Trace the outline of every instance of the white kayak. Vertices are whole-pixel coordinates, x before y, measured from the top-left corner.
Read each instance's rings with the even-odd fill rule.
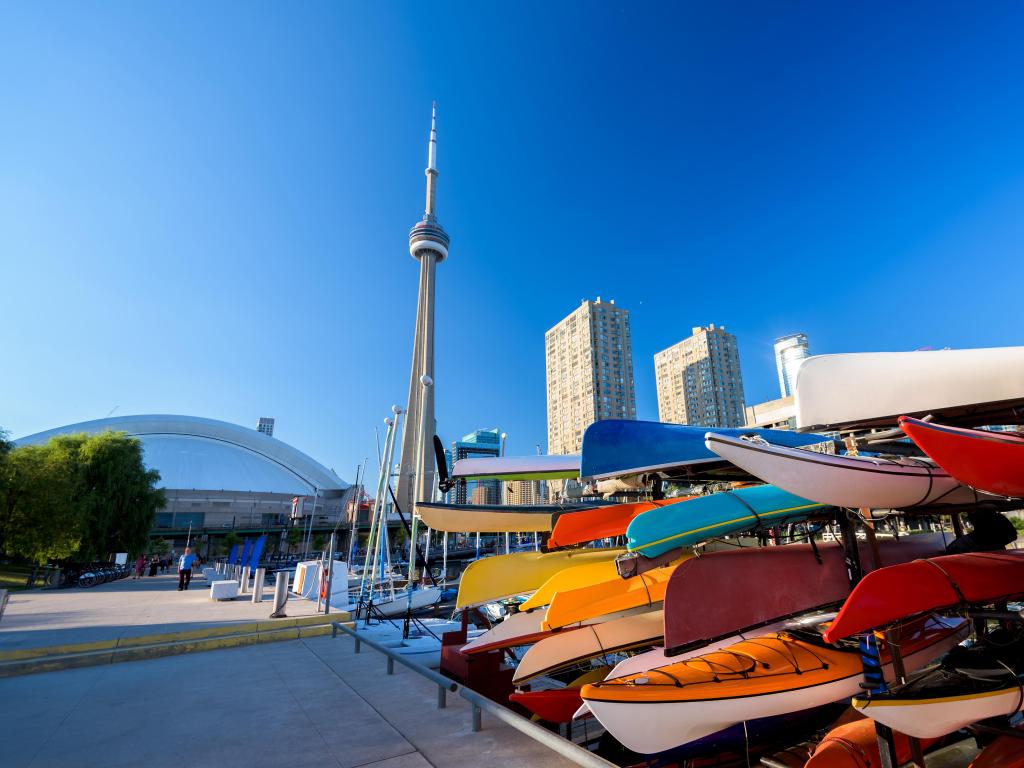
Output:
[[[547,480],[579,478],[581,455],[548,455],[524,456],[522,457],[486,457],[459,459],[454,464],[451,475],[454,479],[477,480],[486,479],[509,480]]]
[[[949,423],[950,419],[967,421],[968,425],[1015,423],[1013,407],[1024,401],[1024,346],[953,350],[840,354],[813,356],[803,362],[797,375],[795,399],[797,428],[803,431],[893,425],[901,415],[915,416],[934,415],[939,423]]]
[[[795,495],[823,504],[851,508],[904,509],[929,505],[977,503],[984,495],[962,485],[931,460],[908,457],[839,456],[770,444],[759,439],[742,439],[709,432],[705,436],[705,446],[714,453],[764,481]]]
[[[971,695],[954,695],[923,700],[910,700],[888,701],[872,698],[855,698],[852,705],[866,716],[909,736],[925,739],[938,738],[979,721],[994,717],[1012,715],[1022,708],[1021,685],[1015,685],[995,691]]]
[[[548,674],[598,656],[650,645],[661,640],[664,632],[663,610],[653,610],[644,605],[643,612],[610,620],[603,620],[568,632],[562,631],[541,639],[532,646],[522,658],[515,671],[513,683],[518,684],[542,675]]]

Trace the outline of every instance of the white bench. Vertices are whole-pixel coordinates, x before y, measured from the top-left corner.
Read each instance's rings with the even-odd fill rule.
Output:
[[[239,593],[239,583],[232,580],[214,581],[210,587],[210,599],[217,600],[228,600],[236,598]]]

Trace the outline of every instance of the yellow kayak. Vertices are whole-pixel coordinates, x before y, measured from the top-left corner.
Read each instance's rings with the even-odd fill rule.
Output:
[[[609,581],[618,578],[614,560],[604,560],[580,565],[575,565],[559,571],[546,580],[528,600],[520,605],[519,611],[527,611],[550,604],[555,594]]]
[[[596,617],[648,605],[652,606],[663,601],[669,579],[677,566],[693,555],[685,555],[667,565],[627,579],[615,576],[602,582],[556,593],[551,600],[543,625],[544,630],[555,629]]]
[[[610,549],[585,549],[547,553],[541,552],[525,552],[494,556],[475,561],[466,568],[460,580],[456,609],[470,607],[535,591],[556,573],[576,566],[607,562],[611,564],[614,573],[614,559],[625,552],[624,548]]]

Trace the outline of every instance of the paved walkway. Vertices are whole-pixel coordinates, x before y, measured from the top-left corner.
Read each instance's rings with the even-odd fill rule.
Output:
[[[194,578],[188,591],[177,592],[177,576],[169,574],[135,580],[128,578],[86,589],[74,587],[54,590],[35,590],[12,593],[6,610],[0,623],[0,652],[41,647],[92,642],[267,620],[272,610],[273,588],[265,588],[263,603],[252,604],[250,594],[231,601],[213,601],[209,599],[209,584],[201,576]],[[316,602],[293,597],[289,599],[286,610],[290,618],[316,615]]]
[[[484,714],[484,731],[472,734],[469,704],[456,695],[448,695],[448,709],[436,710],[436,685],[397,664],[394,677],[385,676],[385,657],[369,649],[356,656],[351,638],[317,638],[4,679],[0,680],[0,762],[7,768],[44,768],[70,766],[178,768],[183,765],[256,768],[318,766],[390,768],[422,768],[433,766],[465,768],[550,766],[560,768],[571,764],[538,743]]]

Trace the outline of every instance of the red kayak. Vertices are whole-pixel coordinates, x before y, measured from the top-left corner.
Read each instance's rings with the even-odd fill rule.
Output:
[[[817,545],[820,564],[809,544],[793,544],[779,547],[747,548],[712,553],[685,561],[676,568],[670,579],[664,600],[665,646],[669,653],[736,633],[740,631],[842,601],[850,594],[849,580],[841,546],[834,543]],[[882,565],[890,565],[942,554],[946,543],[942,534],[924,534],[879,542]],[[871,562],[868,545],[860,542],[861,563],[867,567]],[[757,595],[754,599],[737,600],[736,595]],[[694,606],[714,606],[714,610],[694,610]]]
[[[883,568],[868,574],[858,583],[824,636],[826,642],[833,642],[857,633],[880,627],[898,620],[926,612],[966,604],[985,604],[1024,595],[1024,551],[1009,551],[947,555]]]
[[[546,545],[548,549],[552,549],[576,545],[606,538],[624,535],[629,524],[638,515],[657,507],[669,505],[688,500],[693,497],[682,497],[664,500],[618,504],[564,513],[558,516]]]
[[[510,694],[509,700],[523,706],[535,715],[546,721],[559,724],[571,721],[575,712],[579,709],[583,702],[578,687],[516,693]]]
[[[963,484],[978,490],[1009,497],[1024,497],[1024,438],[1011,434],[938,425],[905,416],[899,418],[899,424],[904,433],[928,455],[952,476]]]

